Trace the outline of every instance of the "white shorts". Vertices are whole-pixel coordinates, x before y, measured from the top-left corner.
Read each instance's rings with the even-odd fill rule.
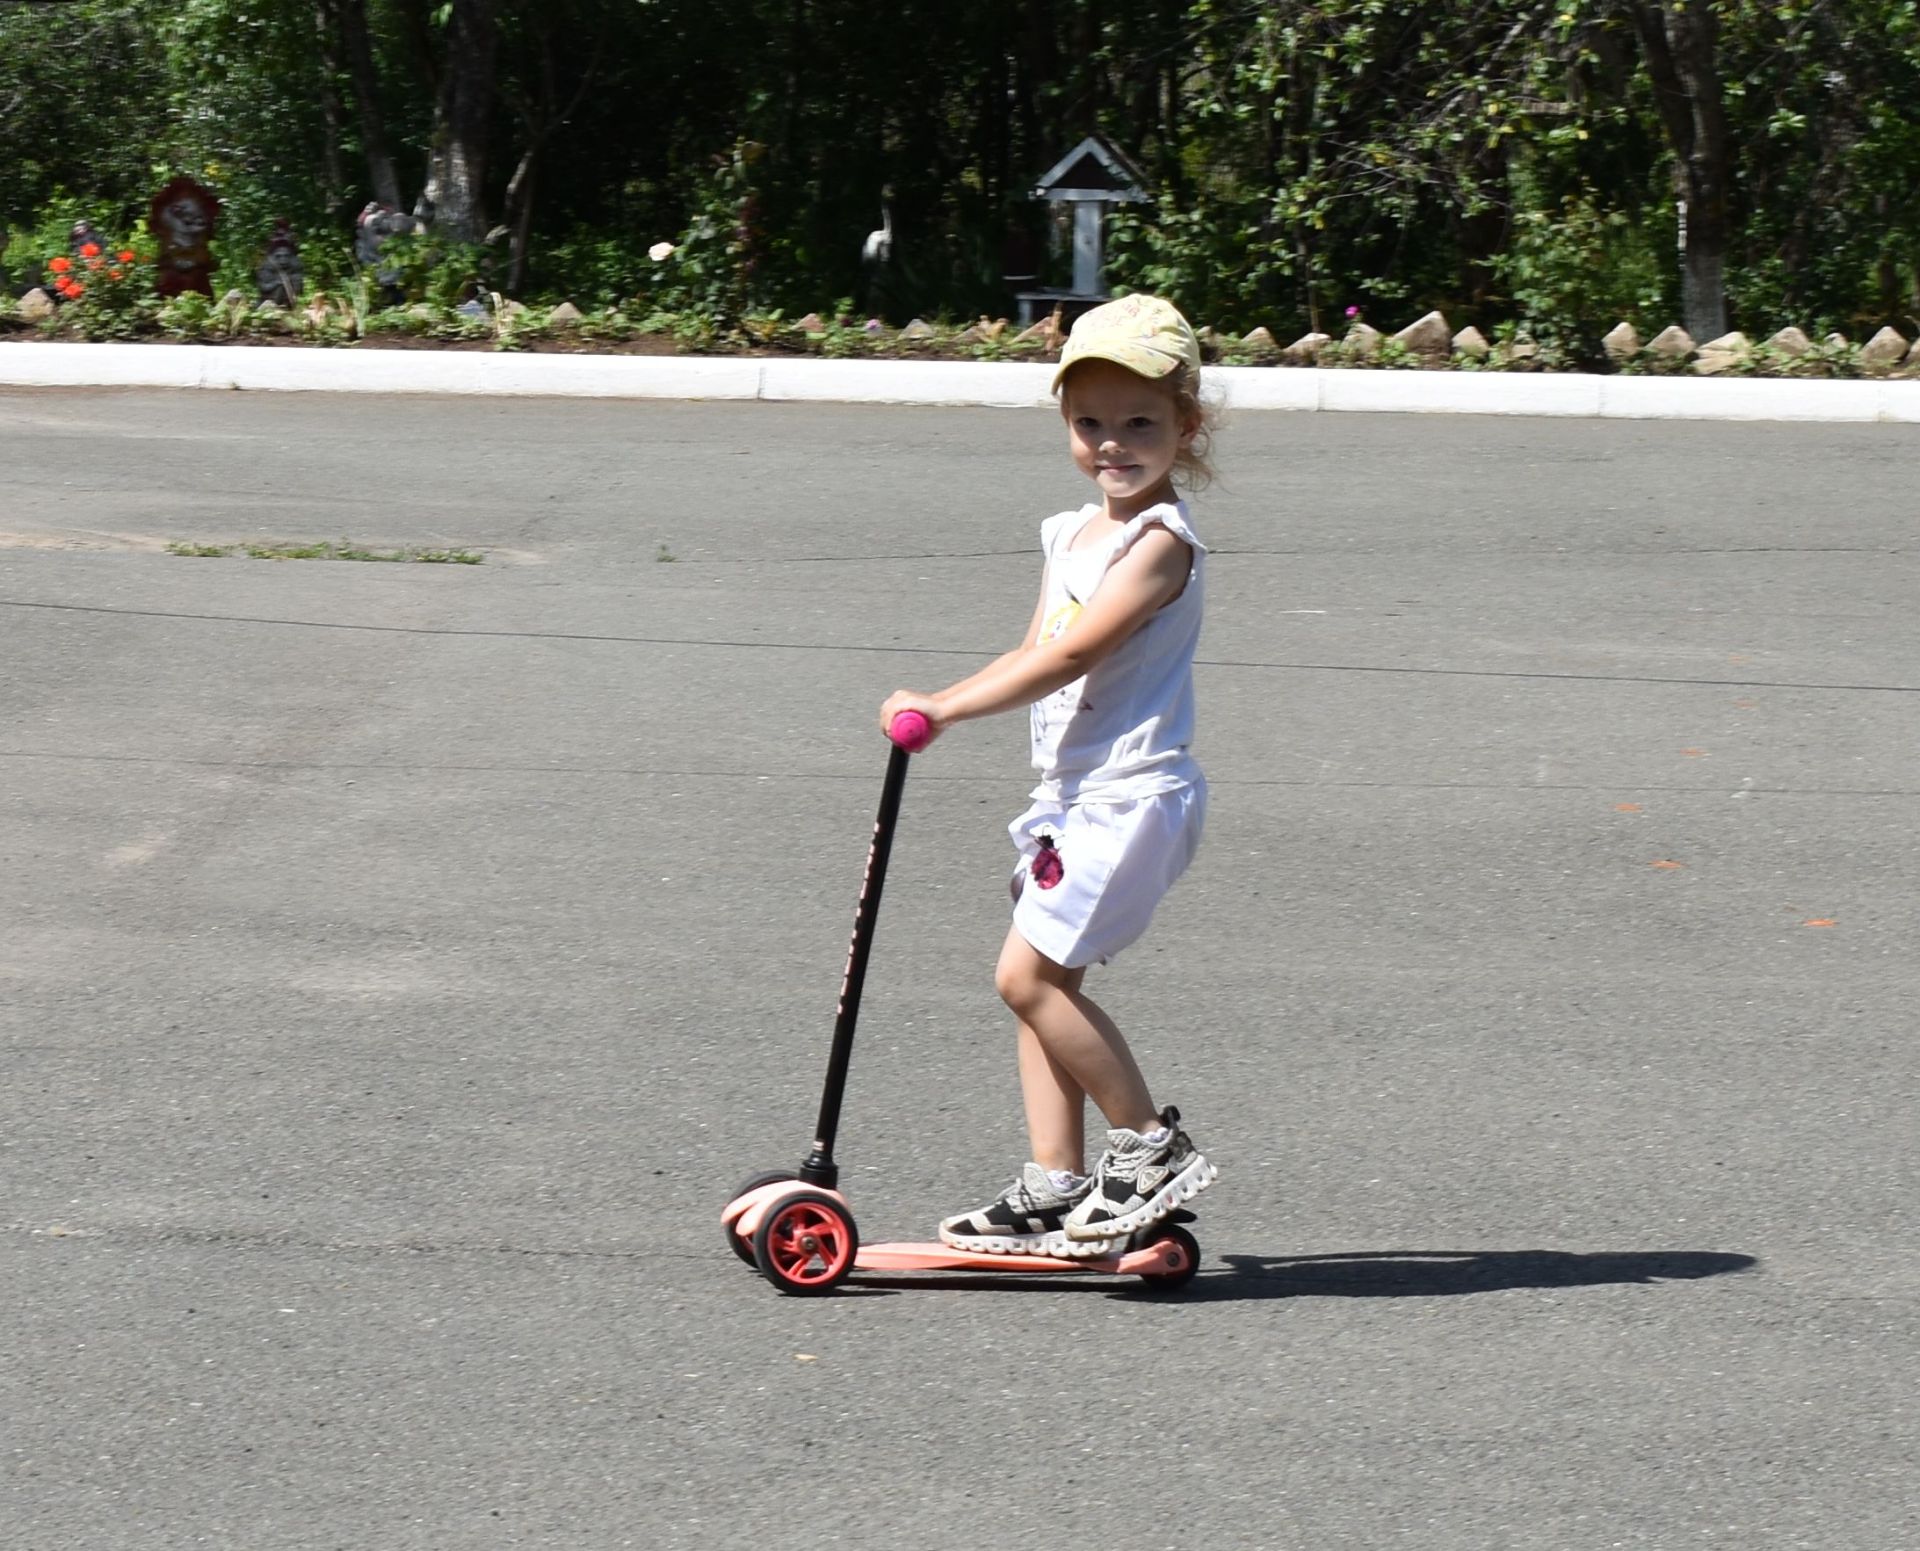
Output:
[[[1024,858],[1015,874],[1014,927],[1040,954],[1070,969],[1105,962],[1143,935],[1159,902],[1189,865],[1198,848],[1206,809],[1206,786],[1204,782],[1121,803],[1036,804],[1011,823],[1009,832]],[[1049,865],[1033,871],[1046,837],[1059,861],[1056,882],[1046,887]]]

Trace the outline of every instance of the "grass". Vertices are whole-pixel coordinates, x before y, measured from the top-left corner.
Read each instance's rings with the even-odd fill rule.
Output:
[[[357,545],[343,538],[340,542],[275,543],[263,542],[232,545],[201,544],[182,541],[169,542],[167,553],[194,558],[222,558],[242,547],[250,558],[265,560],[318,560],[399,563],[476,565],[484,563],[484,554],[468,549],[418,549],[414,548],[378,549]]]
[[[334,557],[334,546],[324,541],[318,543],[298,544],[247,544],[246,550],[250,558],[272,560],[326,559]]]

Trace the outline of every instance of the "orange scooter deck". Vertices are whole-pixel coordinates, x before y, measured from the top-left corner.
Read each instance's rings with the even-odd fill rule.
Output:
[[[978,1274],[1078,1274],[1140,1276],[1153,1281],[1183,1282],[1198,1269],[1191,1238],[1180,1230],[1119,1254],[1090,1258],[994,1253],[960,1250],[938,1242],[885,1242],[859,1246],[850,1265],[840,1273],[956,1272]],[[762,1222],[788,1198],[801,1191],[845,1207],[845,1197],[835,1189],[802,1186],[791,1180],[782,1180],[751,1188],[729,1202],[722,1215],[732,1242],[750,1244]]]
[[[855,1272],[944,1271],[1062,1274],[1083,1273],[1160,1276],[1175,1275],[1187,1269],[1187,1254],[1176,1240],[1164,1240],[1114,1256],[1082,1258],[990,1253],[958,1250],[937,1242],[904,1242],[863,1245],[858,1250],[853,1264]]]

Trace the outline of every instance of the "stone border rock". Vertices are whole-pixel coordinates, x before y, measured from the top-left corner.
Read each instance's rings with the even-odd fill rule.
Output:
[[[778,358],[482,354],[409,350],[23,343],[0,345],[0,387],[140,387],[702,400],[802,401],[1020,407],[1049,404],[1050,364]],[[1309,368],[1209,367],[1207,377],[1229,409],[1527,415],[1564,417],[1893,422],[1920,424],[1920,382],[1909,380],[1823,380],[1509,372],[1425,372]]]

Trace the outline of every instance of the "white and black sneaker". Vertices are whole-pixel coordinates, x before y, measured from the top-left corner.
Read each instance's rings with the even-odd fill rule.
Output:
[[[1156,1141],[1126,1128],[1109,1131],[1107,1148],[1095,1170],[1090,1191],[1066,1217],[1063,1230],[1073,1256],[1100,1254],[1111,1241],[1123,1240],[1168,1217],[1212,1183],[1219,1173],[1178,1126],[1179,1112],[1170,1106],[1160,1116],[1166,1135]]]
[[[989,1254],[1060,1255],[1070,1253],[1063,1225],[1069,1213],[1086,1198],[1094,1185],[1090,1179],[1068,1193],[1055,1188],[1047,1172],[1034,1162],[1024,1165],[1019,1178],[994,1202],[980,1210],[951,1217],[939,1223],[939,1238],[950,1247]]]

